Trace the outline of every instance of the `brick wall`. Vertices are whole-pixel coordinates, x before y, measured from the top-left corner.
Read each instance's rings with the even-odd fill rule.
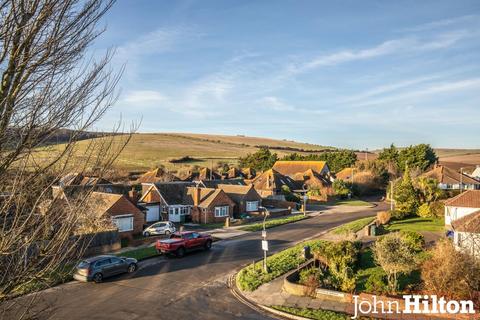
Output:
[[[201,224],[208,223],[219,223],[225,221],[226,217],[215,217],[215,207],[220,206],[229,206],[229,214],[230,218],[233,217],[233,212],[235,204],[224,192],[220,192],[217,196],[211,203],[207,209],[206,207],[206,212],[203,211],[203,208],[197,207],[193,207],[191,215],[192,219],[192,222]]]
[[[140,234],[143,230],[143,225],[145,224],[145,220],[143,212],[139,209],[124,196],[122,196],[107,212],[111,217],[120,215],[133,214],[133,231],[125,232],[120,232],[119,234],[121,238],[132,238],[132,236],[136,234]]]

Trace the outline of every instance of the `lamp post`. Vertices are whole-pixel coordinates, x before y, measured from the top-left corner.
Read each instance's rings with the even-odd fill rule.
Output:
[[[267,262],[268,240],[267,242],[266,220],[267,216],[269,216],[269,211],[265,209],[263,222],[262,241],[262,249],[264,254],[263,261],[263,266],[264,272],[268,273]]]

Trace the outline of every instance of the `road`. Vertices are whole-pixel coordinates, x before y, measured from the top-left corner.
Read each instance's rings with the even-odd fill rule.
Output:
[[[241,319],[271,319],[267,315],[259,313],[238,301],[231,293],[226,283],[228,276],[247,264],[262,257],[260,233],[256,232],[230,239],[217,242],[208,253],[202,251],[191,253],[182,259],[169,259],[162,257],[146,260],[135,274],[108,279],[102,284],[72,282],[46,291],[40,295],[40,300],[35,303],[36,308],[47,305],[54,308],[52,319],[114,319],[118,320],[129,319]],[[326,210],[321,214],[312,218],[270,229],[268,235],[271,253],[287,248],[304,239],[314,237],[331,228],[359,218],[374,215],[377,211],[385,209],[383,203],[374,208],[364,208],[338,207]]]

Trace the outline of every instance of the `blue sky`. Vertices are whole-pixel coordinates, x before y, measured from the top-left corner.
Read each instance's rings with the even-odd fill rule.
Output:
[[[119,86],[121,94],[115,105],[98,125],[98,129],[109,130],[121,116],[124,123],[141,120],[140,132],[189,132],[250,135],[290,139],[332,146],[373,149],[391,144],[404,145],[426,142],[438,147],[480,148],[480,1],[354,1],[173,1],[119,0],[105,18],[107,30],[95,44],[95,54],[112,47],[117,48],[112,66],[116,69],[125,63],[125,70]]]

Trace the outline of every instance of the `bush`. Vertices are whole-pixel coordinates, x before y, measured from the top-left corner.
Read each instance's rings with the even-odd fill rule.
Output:
[[[365,290],[370,293],[380,295],[387,293],[388,293],[388,289],[387,278],[386,274],[383,272],[377,272],[372,274],[368,277],[368,278],[365,284]]]
[[[416,252],[420,252],[422,251],[425,244],[424,236],[423,235],[419,233],[414,231],[409,231],[403,230],[399,232],[401,233],[400,234],[406,243],[410,248],[412,250]]]
[[[323,276],[323,274],[321,270],[312,266],[313,267],[306,268],[300,271],[299,276],[299,283],[300,283],[306,286],[305,292],[304,292],[306,296],[316,297],[315,296],[316,290],[320,285],[320,280]]]
[[[333,189],[336,195],[342,198],[345,198],[351,193],[350,186],[348,183],[342,180],[336,179],[333,183]]]
[[[391,211],[389,211],[391,215],[391,218],[398,220],[402,220],[406,218],[409,214],[405,211],[393,210]]]
[[[418,209],[417,214],[418,216],[423,217],[432,217],[431,209],[429,204],[427,203],[423,203]]]
[[[457,251],[449,240],[444,240],[439,242],[430,252],[430,257],[422,264],[421,273],[421,277],[423,281],[425,290],[439,296],[444,296],[449,299],[461,300],[463,299],[474,300],[479,298],[474,293],[480,290],[480,263],[468,254]]]
[[[383,225],[388,223],[389,222],[391,218],[391,214],[390,211],[381,211],[377,213],[377,221],[381,224]]]

